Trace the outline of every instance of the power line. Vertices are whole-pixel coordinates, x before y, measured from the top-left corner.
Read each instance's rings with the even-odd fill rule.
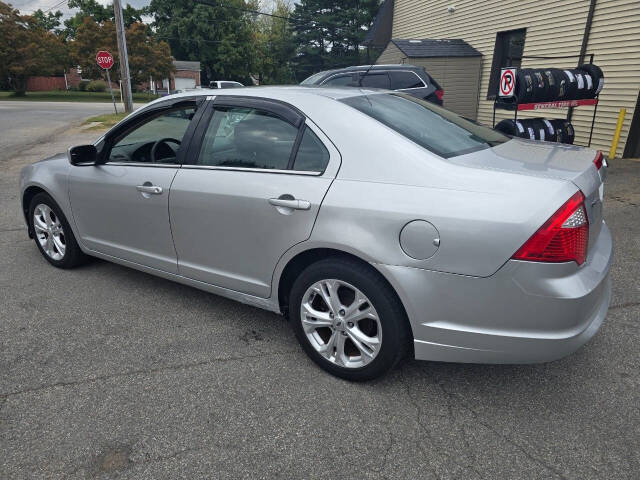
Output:
[[[43,13],[46,13],[62,5],[63,4],[65,4],[69,1],[67,0],[63,0],[58,3],[50,7],[45,10],[43,10]],[[32,10],[29,12],[34,13],[38,10],[41,10],[39,9],[35,10]]]
[[[279,15],[262,12],[255,10],[247,9],[240,7],[231,6],[218,3],[211,0],[194,0],[196,3],[213,7],[217,7],[240,11],[242,12],[265,16],[282,19],[294,23],[299,23],[299,21],[292,18]]]

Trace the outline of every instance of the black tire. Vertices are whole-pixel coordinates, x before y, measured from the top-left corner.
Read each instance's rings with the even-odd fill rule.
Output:
[[[577,68],[590,75],[592,82],[592,87],[589,91],[589,98],[592,98],[599,94],[604,84],[604,74],[602,70],[595,64],[584,64]]]
[[[508,135],[517,137],[521,134],[518,129],[515,121],[511,119],[504,119],[497,124],[494,128],[499,131]]]
[[[543,71],[546,84],[547,84],[547,96],[545,101],[554,101],[558,99],[559,91],[559,85],[557,79],[556,81],[556,76],[555,72],[551,69],[547,69]]]
[[[318,261],[306,268],[294,282],[289,297],[289,318],[295,333],[302,347],[314,362],[326,371],[338,377],[352,381],[365,381],[381,376],[396,366],[411,350],[412,337],[407,317],[401,304],[395,293],[373,268],[351,259],[336,258]],[[357,368],[349,368],[338,365],[324,358],[309,341],[302,325],[300,310],[305,293],[314,283],[328,279],[335,279],[346,282],[360,290],[365,295],[377,312],[382,330],[382,339],[378,353],[368,364]]]
[[[71,228],[65,216],[60,208],[54,200],[46,193],[42,192],[35,195],[30,202],[28,219],[30,228],[34,235],[34,240],[43,257],[51,264],[56,267],[66,269],[73,268],[85,262],[88,258],[81,250],[76,241]],[[48,206],[59,220],[62,227],[65,246],[65,252],[61,259],[54,259],[44,250],[38,239],[34,222],[34,212],[37,206],[43,204]]]
[[[550,122],[554,128],[555,132],[555,141],[559,143],[565,143],[564,124],[565,120],[561,119],[551,119]]]
[[[574,70],[568,69],[562,72],[564,76],[565,84],[564,83],[565,90],[565,94],[562,100],[573,100],[578,99],[578,93],[576,77],[575,78]]]

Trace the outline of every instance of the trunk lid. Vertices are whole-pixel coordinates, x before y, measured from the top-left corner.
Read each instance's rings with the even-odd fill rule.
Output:
[[[589,222],[589,251],[600,233],[603,217],[602,211],[603,183],[607,168],[604,164],[600,170],[595,167],[594,160],[598,152],[592,149],[576,146],[518,139],[513,139],[494,147],[455,157],[448,159],[453,163],[463,166],[501,171],[530,176],[565,180],[571,182],[582,191],[585,197],[585,206]]]

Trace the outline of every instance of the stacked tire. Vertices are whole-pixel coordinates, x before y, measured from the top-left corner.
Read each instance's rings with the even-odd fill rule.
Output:
[[[518,120],[507,119],[503,120],[496,125],[495,129],[511,136],[533,140],[539,140],[569,144],[573,144],[575,136],[574,128],[571,123],[563,119],[531,118]]]
[[[572,100],[595,98],[600,92],[604,85],[604,75],[601,69],[595,64],[586,64],[577,68],[564,70],[556,68],[540,69],[523,68],[517,71],[515,92],[512,97],[500,99],[502,102],[515,104]]]

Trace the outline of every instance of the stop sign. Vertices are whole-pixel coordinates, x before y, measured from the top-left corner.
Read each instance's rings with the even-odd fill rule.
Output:
[[[102,68],[108,70],[113,66],[114,62],[113,56],[107,51],[99,51],[96,56],[96,60],[98,65]]]

